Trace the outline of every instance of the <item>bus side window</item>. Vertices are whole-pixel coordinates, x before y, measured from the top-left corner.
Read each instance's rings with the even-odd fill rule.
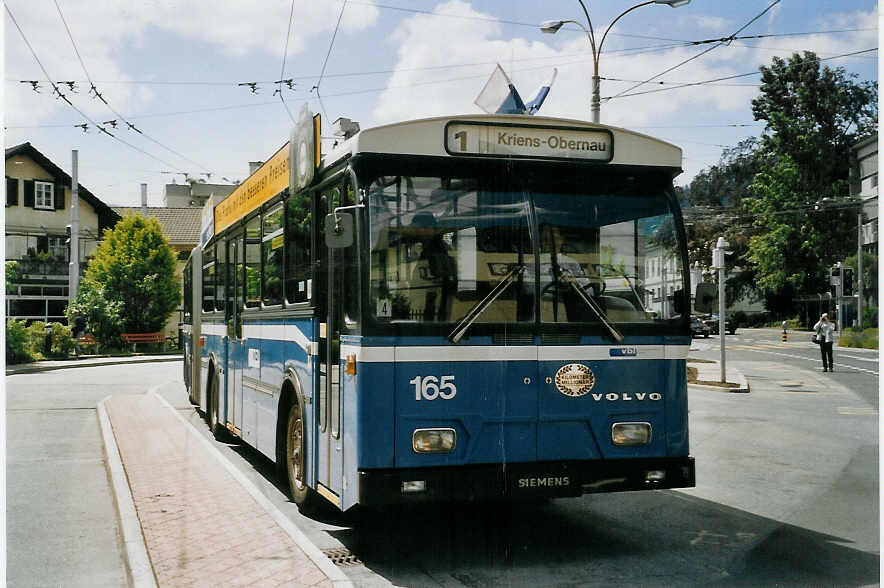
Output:
[[[245,307],[255,307],[259,306],[261,298],[261,215],[256,215],[247,222],[245,233],[245,289]]]
[[[217,245],[216,255],[215,286],[215,310],[223,312],[225,310],[226,298],[227,262],[226,247],[224,243]]]
[[[283,225],[283,207],[280,203],[264,213],[263,218],[262,241],[262,263],[263,267],[262,282],[263,301],[264,305],[278,305],[282,303],[283,244],[284,238],[282,231]]]
[[[215,282],[215,272],[214,243],[205,249],[203,253],[202,282],[202,300],[203,298],[202,310],[206,312],[210,312],[214,310]]]
[[[351,332],[358,327],[359,317],[359,286],[358,247],[355,241],[354,244],[342,250],[341,262],[343,263],[343,275],[349,277],[340,285],[343,296],[343,319],[342,330]],[[341,206],[349,206],[355,204],[355,192],[352,184],[348,181],[341,196]],[[358,209],[349,212],[355,216],[356,223],[355,228],[358,236],[360,231]]]
[[[310,300],[312,274],[310,249],[312,220],[310,192],[300,192],[288,198],[285,205],[285,297],[287,302],[292,303]]]

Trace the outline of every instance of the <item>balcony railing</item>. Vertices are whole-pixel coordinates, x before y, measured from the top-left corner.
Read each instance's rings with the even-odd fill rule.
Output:
[[[69,264],[67,261],[51,260],[42,260],[30,258],[16,260],[20,274],[24,275],[53,276],[67,276],[69,273]],[[80,272],[82,276],[87,264],[84,262],[80,262]]]

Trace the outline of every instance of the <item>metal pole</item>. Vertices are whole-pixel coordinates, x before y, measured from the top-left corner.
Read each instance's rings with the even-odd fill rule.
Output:
[[[595,123],[600,123],[600,78],[598,74],[597,61],[595,67],[595,72],[592,78],[592,100],[591,104],[592,122]]]
[[[862,310],[862,296],[863,280],[862,276],[863,266],[863,252],[862,248],[863,242],[863,220],[863,213],[861,208],[858,214],[858,232],[857,255],[857,316],[857,329],[862,330],[863,317]]]
[[[78,292],[79,278],[79,207],[78,184],[78,150],[72,150],[72,191],[71,214],[70,249],[69,272],[69,302],[75,300]]]
[[[719,290],[718,294],[719,300],[719,324],[720,346],[720,363],[721,367],[720,376],[720,383],[726,383],[726,366],[725,343],[725,270],[723,266],[719,268],[719,273],[718,277],[719,283]]]

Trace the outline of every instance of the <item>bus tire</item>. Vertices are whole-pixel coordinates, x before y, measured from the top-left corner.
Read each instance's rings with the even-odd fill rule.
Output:
[[[221,421],[218,414],[219,402],[219,388],[217,374],[213,373],[209,383],[209,387],[207,403],[207,412],[206,416],[210,430],[214,438],[219,441],[223,441],[227,440],[227,432],[225,427]]]
[[[285,468],[292,500],[296,503],[301,511],[308,511],[313,508],[316,501],[315,493],[305,482],[305,441],[303,419],[298,401],[293,401],[290,405],[287,420],[285,443]]]

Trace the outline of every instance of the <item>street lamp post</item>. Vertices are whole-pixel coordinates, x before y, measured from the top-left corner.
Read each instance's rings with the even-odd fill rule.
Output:
[[[541,22],[540,29],[543,33],[554,34],[566,23],[576,24],[585,32],[589,41],[593,57],[592,98],[591,104],[592,122],[600,123],[600,92],[599,59],[606,36],[617,21],[629,12],[641,7],[652,4],[663,4],[675,8],[689,4],[691,0],[648,0],[632,6],[618,15],[607,28],[602,37],[597,47],[591,20],[583,0],[578,0],[584,12],[589,28],[588,30],[580,21],[570,20],[553,20]]]

